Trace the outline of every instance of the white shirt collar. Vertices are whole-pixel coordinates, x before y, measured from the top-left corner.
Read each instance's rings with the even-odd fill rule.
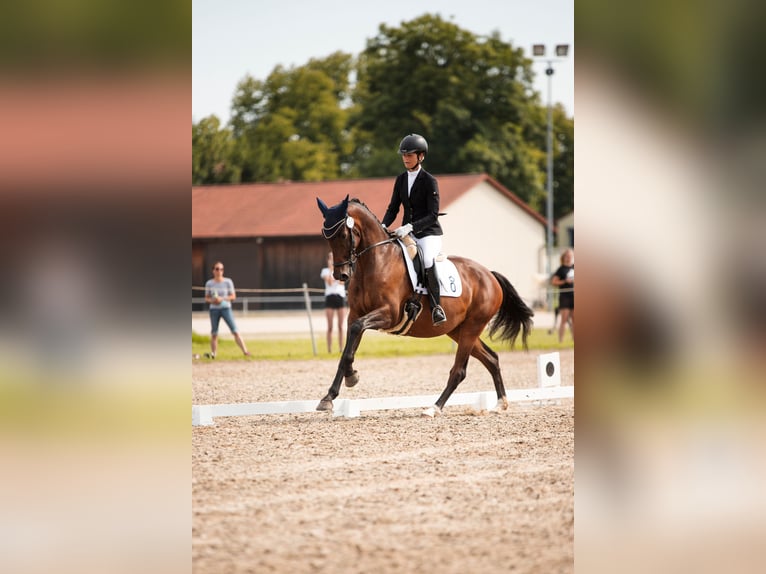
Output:
[[[421,167],[419,164],[417,170],[413,171],[409,171],[407,172],[408,178],[408,197],[409,197],[413,183],[419,173],[420,173]]]

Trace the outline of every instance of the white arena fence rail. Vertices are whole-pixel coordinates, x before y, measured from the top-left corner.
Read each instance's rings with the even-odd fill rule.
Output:
[[[310,312],[312,305],[323,306],[325,300],[324,289],[318,288],[309,288],[305,282],[301,288],[264,289],[236,288],[237,298],[232,304],[232,310],[240,311],[246,316],[250,310],[251,304],[262,305],[288,304],[293,308],[302,307]],[[192,311],[206,311],[206,304],[204,296],[204,286],[192,286],[193,291],[200,292],[202,296],[193,296],[191,300],[192,304]],[[573,288],[551,288],[544,290],[552,294],[575,291]]]
[[[298,288],[266,289],[236,288],[237,298],[232,304],[232,310],[241,311],[243,315],[247,315],[252,304],[265,306],[289,304],[291,308],[304,308],[310,313],[312,305],[323,306],[325,300],[323,288],[310,288],[305,282],[302,287]],[[204,296],[204,286],[192,286],[192,292],[200,292],[201,296],[192,296],[192,311],[205,311],[207,307]]]
[[[308,287],[304,282],[301,288],[264,289],[244,288],[236,288],[237,298],[232,304],[232,310],[241,312],[243,316],[247,317],[251,303],[267,305],[282,304],[290,304],[292,309],[301,308],[306,311],[308,324],[314,356],[318,354],[312,316],[312,305],[317,305],[317,308],[324,308],[325,297],[324,289]],[[205,286],[192,286],[192,291],[201,291],[202,297],[192,297],[192,312],[204,312],[208,307],[204,297]],[[573,289],[558,289],[552,288],[547,291],[573,291]],[[240,295],[250,293],[256,295]]]
[[[240,297],[237,294],[237,300],[231,303],[234,310],[238,301],[243,305],[243,314],[246,315],[248,311],[248,302],[253,301],[262,302],[267,301],[271,303],[279,302],[300,303],[306,311],[313,352],[314,357],[318,354],[317,345],[313,327],[312,312],[312,301],[324,303],[324,289],[310,288],[305,282],[300,289],[291,288],[283,289],[261,289],[235,288],[236,293],[267,293],[272,295],[266,297],[260,296],[250,296]],[[192,296],[192,309],[194,312],[194,306],[195,302],[201,303],[203,310],[205,307],[204,286],[192,286],[192,290],[201,290],[203,293],[203,297],[196,298]],[[280,295],[278,294],[298,293],[301,295]],[[312,297],[311,293],[321,293]]]

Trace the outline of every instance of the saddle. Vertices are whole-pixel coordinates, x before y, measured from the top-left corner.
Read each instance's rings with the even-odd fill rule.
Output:
[[[403,239],[399,239],[397,242],[401,249],[402,256],[406,265],[410,282],[413,289],[412,296],[404,302],[403,317],[399,324],[383,331],[391,334],[400,335],[405,335],[421,313],[423,306],[420,300],[421,296],[427,293],[422,253],[413,238],[408,236]],[[452,297],[460,297],[462,290],[462,283],[454,263],[441,254],[435,260],[435,265],[437,265],[441,296]]]
[[[406,235],[401,241],[404,247],[404,252],[412,262],[417,280],[417,284],[426,285],[425,270],[423,259],[422,250],[420,247],[411,235]]]
[[[417,294],[427,294],[424,264],[421,251],[412,237],[407,236],[403,239],[397,240],[402,252],[402,256],[405,263],[413,290]],[[450,259],[440,253],[435,259],[440,287],[440,296],[445,297],[460,297],[462,293],[462,282],[456,267]]]

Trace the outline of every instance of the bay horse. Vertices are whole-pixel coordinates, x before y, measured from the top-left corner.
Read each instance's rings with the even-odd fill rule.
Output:
[[[347,197],[331,208],[317,197],[317,203],[324,218],[322,234],[329,243],[334,259],[333,277],[346,283],[349,305],[347,324],[347,338],[334,379],[326,395],[317,406],[317,411],[332,411],[343,377],[347,387],[354,387],[359,381],[358,372],[353,368],[354,358],[364,332],[369,329],[392,332],[405,323],[412,304],[429,306],[427,295],[415,294],[409,278],[403,252],[395,235],[391,234],[361,201]],[[431,325],[431,312],[420,313],[406,332],[406,337],[431,338],[446,334],[457,343],[457,349],[446,387],[433,406],[422,413],[428,416],[441,413],[446,402],[465,377],[469,357],[473,356],[486,367],[492,377],[498,400],[496,408],[506,410],[508,405],[497,354],[479,338],[490,322],[490,337],[499,332],[500,338],[513,344],[518,335],[522,334],[523,347],[527,350],[527,337],[531,329],[533,313],[506,278],[467,258],[449,257],[458,270],[462,283],[462,294],[458,297],[442,297],[441,302],[448,320],[437,326]]]

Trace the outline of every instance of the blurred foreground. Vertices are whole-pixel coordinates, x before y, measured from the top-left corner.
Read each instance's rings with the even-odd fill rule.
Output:
[[[617,3],[589,0],[577,3],[577,135],[578,319],[576,422],[576,558],[581,572],[760,572],[765,561],[760,541],[766,528],[766,502],[760,488],[766,481],[764,395],[766,259],[763,182],[766,129],[762,34],[753,31],[765,6],[754,3]],[[93,24],[90,1],[68,7],[71,22],[85,21],[85,30],[51,17],[59,33],[41,33],[31,19],[6,27],[0,98],[4,140],[0,146],[0,251],[6,268],[0,287],[0,453],[4,462],[0,548],[5,570],[16,572],[172,572],[189,571],[190,485],[188,320],[190,188],[189,7],[166,2],[146,10],[103,12],[114,28]]]
[[[0,290],[0,452],[3,468],[0,490],[0,551],[3,572],[57,574],[188,572],[190,519],[188,322],[188,251],[190,163],[190,5],[175,2],[107,3],[90,0],[56,3],[44,1],[9,5],[0,24],[0,125],[0,256],[5,268]]]
[[[763,165],[766,137],[762,78],[752,79],[748,70],[761,68],[763,36],[749,36],[753,15],[764,8],[742,3],[673,3],[674,13],[666,3],[632,4],[588,1],[578,3],[576,223],[578,228],[578,323],[576,421],[576,565],[581,572],[762,572],[765,555],[760,541],[766,525],[766,500],[761,487],[766,481],[765,359],[766,227],[764,223]]]

